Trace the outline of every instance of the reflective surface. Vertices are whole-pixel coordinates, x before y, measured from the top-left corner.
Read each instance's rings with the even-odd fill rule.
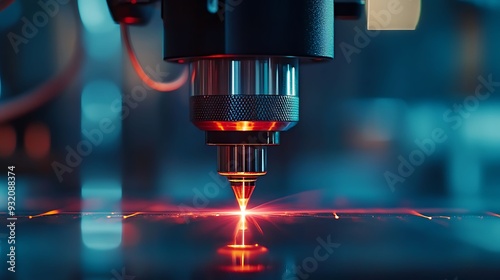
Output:
[[[308,211],[280,212],[249,210],[244,217],[238,212],[183,212],[88,213],[80,214],[51,212],[44,215],[18,218],[18,266],[31,268],[19,270],[18,279],[277,279],[499,279],[500,241],[500,216],[494,213],[460,214],[454,213],[448,216],[435,210],[430,210],[425,215],[416,210],[377,210],[370,214],[335,212]],[[97,248],[90,246],[94,241],[112,237],[112,232],[102,229],[115,227],[122,229],[121,242],[116,248]],[[92,235],[87,235],[87,241],[83,242],[84,226],[96,225]],[[89,219],[89,225],[80,223],[84,217]]]

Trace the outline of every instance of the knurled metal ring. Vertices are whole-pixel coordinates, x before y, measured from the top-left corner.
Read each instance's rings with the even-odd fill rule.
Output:
[[[299,119],[299,98],[295,96],[269,95],[200,95],[190,97],[191,120],[194,122],[207,121],[265,121],[288,122],[297,122]]]

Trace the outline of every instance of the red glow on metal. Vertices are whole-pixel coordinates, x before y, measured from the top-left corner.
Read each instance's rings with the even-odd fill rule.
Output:
[[[258,244],[244,244],[246,245],[238,244],[230,244],[226,246],[231,249],[244,249],[249,250],[258,248]]]
[[[265,266],[261,264],[251,264],[251,258],[258,254],[264,253],[268,250],[256,244],[256,245],[244,249],[238,248],[237,249],[228,247],[219,250],[219,254],[230,254],[231,258],[231,265],[221,266],[221,269],[227,271],[231,272],[246,273],[263,271],[265,268]],[[223,252],[227,249],[227,253]]]
[[[59,214],[62,212],[59,210],[52,210],[50,211],[36,215],[32,216],[29,216],[29,220],[30,219],[38,217],[53,215]]]
[[[193,67],[193,69],[191,75],[191,84],[195,84],[194,83],[196,79],[197,72],[196,71],[196,67]],[[183,61],[178,63],[182,63],[185,61],[181,60]]]
[[[294,122],[287,122],[265,121],[196,121],[198,122],[193,122],[197,127],[203,130],[228,131],[283,131],[288,129],[294,125]]]

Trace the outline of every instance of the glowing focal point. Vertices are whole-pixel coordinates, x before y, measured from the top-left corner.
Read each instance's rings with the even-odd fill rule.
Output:
[[[255,180],[249,180],[244,179],[240,180],[231,180],[231,185],[238,203],[241,211],[245,211],[251,196],[255,188]]]

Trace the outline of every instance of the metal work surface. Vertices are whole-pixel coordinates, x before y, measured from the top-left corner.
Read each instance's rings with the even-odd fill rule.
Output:
[[[57,211],[18,218],[18,240],[23,241],[18,246],[18,267],[29,266],[29,270],[20,270],[18,279],[258,279],[500,279],[500,216],[494,213],[474,214],[457,211],[448,216],[438,210],[426,209],[433,214],[423,214],[416,210],[398,209],[384,209],[362,210],[351,209],[337,212],[320,211],[286,212],[251,210],[247,212],[244,242],[247,247],[240,249],[241,219],[240,212],[199,212],[195,213],[165,212],[105,213],[61,213]],[[123,236],[120,244],[114,244],[116,234]]]

